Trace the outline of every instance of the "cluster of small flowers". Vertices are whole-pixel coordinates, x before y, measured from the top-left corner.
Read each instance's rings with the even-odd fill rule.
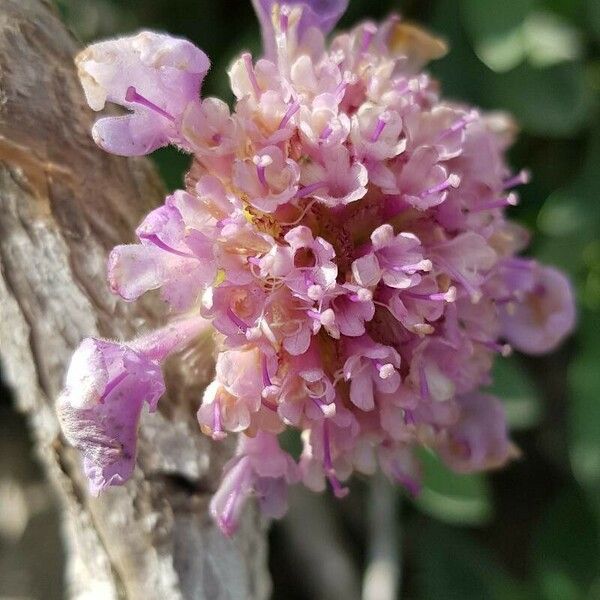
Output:
[[[144,402],[153,410],[164,389],[160,364],[166,356],[194,340],[210,323],[217,332],[219,351],[215,379],[206,390],[197,416],[203,432],[220,441],[230,432],[241,433],[238,448],[210,508],[222,531],[233,534],[246,498],[256,495],[266,515],[282,516],[287,486],[300,480],[311,489],[322,490],[328,483],[338,498],[348,493],[344,483],[354,471],[371,474],[378,468],[415,495],[419,489],[419,468],[413,449],[420,444],[435,450],[450,467],[461,473],[501,466],[514,454],[500,401],[478,390],[488,384],[495,354],[506,355],[512,346],[533,354],[552,350],[573,327],[575,306],[565,276],[532,260],[514,257],[528,243],[525,231],[505,218],[505,209],[518,201],[514,188],[527,181],[527,173],[511,174],[502,157],[515,132],[509,118],[441,100],[437,83],[420,69],[445,51],[442,42],[393,16],[379,25],[367,22],[325,44],[325,38],[346,8],[347,0],[291,0],[284,5],[271,0],[254,0],[264,38],[264,57],[257,61],[244,52],[228,71],[236,101],[232,112],[224,101],[198,95],[210,60],[188,41],[148,32],[91,46],[77,58],[87,101],[97,111],[110,101],[128,108],[128,115],[100,119],[92,129],[96,142],[109,152],[138,156],[170,143],[194,155],[185,190],[176,191],[146,217],[136,231],[140,243],[115,247],[109,261],[110,288],[127,302],[157,288],[178,318],[165,328],[127,344],[89,339],[76,351],[58,407],[66,437],[83,451],[85,469],[94,491],[126,481],[134,467],[137,425]],[[303,451],[298,463],[281,449],[277,436],[288,427],[301,431]]]

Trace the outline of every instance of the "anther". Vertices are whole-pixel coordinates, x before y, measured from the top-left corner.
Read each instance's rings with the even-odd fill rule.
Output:
[[[531,173],[526,169],[524,169],[514,176],[507,179],[503,182],[504,189],[508,189],[529,183],[531,179]]]

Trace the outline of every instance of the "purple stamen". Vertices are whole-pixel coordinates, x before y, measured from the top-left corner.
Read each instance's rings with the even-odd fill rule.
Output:
[[[343,100],[346,90],[348,83],[347,81],[342,81],[337,87],[334,93],[335,97],[339,104]]]
[[[219,402],[215,402],[213,410],[213,425],[212,438],[215,440],[220,440],[225,439],[226,435],[222,428],[221,419],[221,408]]]
[[[409,493],[413,498],[419,496],[421,490],[421,486],[419,482],[403,473],[398,470],[400,469],[394,468],[393,474],[396,479]]]
[[[104,392],[101,397],[100,402],[103,403],[108,397],[123,380],[127,377],[128,374],[125,370],[111,380],[106,386]]]
[[[448,262],[443,260],[438,256],[436,259],[437,264],[451,275],[454,280],[462,285],[469,294],[473,302],[478,302],[481,297],[481,292],[473,286],[465,276]]]
[[[326,420],[323,425],[323,446],[324,460],[323,462],[325,473],[334,493],[337,498],[342,498],[347,495],[349,491],[347,487],[344,487],[336,476],[332,461],[331,454],[329,428],[329,422]]]
[[[519,173],[503,182],[504,189],[508,189],[529,183],[531,179],[531,174],[528,170],[524,169],[519,172]]]
[[[419,374],[420,394],[423,400],[428,401],[430,400],[430,392],[426,376],[424,367],[422,365],[419,370]]]
[[[421,198],[425,198],[431,195],[445,191],[450,187],[457,188],[460,183],[460,177],[455,174],[450,174],[444,181],[426,190],[420,194]]]
[[[458,131],[459,131],[478,118],[478,114],[476,111],[472,111],[457,121],[452,125],[448,128],[442,132],[438,139],[439,140],[443,139],[449,135]]]
[[[293,115],[298,111],[300,107],[300,103],[296,100],[291,103],[278,128],[280,130],[286,127]]]
[[[287,6],[282,6],[280,13],[280,29],[283,34],[287,35],[289,27],[289,10]]]
[[[266,167],[261,165],[257,165],[257,175],[259,180],[261,184],[264,188],[267,188],[268,186],[265,174],[265,171]]]
[[[165,251],[178,256],[186,258],[197,258],[194,254],[183,252],[175,249],[166,244],[159,238],[157,234],[145,234],[143,233],[139,235],[140,239],[146,240],[152,244]]]
[[[298,199],[304,198],[313,194],[315,191],[328,185],[327,182],[321,181],[322,182],[317,182],[304,187],[299,189],[295,197]]]
[[[430,271],[432,267],[429,261],[423,260],[417,263],[402,266],[398,265],[389,267],[386,267],[396,272],[400,272],[409,274],[413,274],[419,271]]]
[[[505,259],[502,263],[502,267],[508,268],[527,271],[533,269],[536,265],[536,261],[532,259],[519,259],[513,258],[511,259]]]
[[[246,486],[250,474],[245,463],[244,470],[236,483],[234,488],[230,493],[225,504],[223,511],[218,520],[221,530],[225,532],[228,536],[232,536],[237,527],[237,521],[235,515],[235,509],[240,496]],[[242,462],[248,463],[249,457],[245,456],[239,461]]]
[[[266,356],[262,356],[262,372],[263,384],[265,388],[273,385],[271,381],[268,373],[267,360]]]
[[[248,330],[249,326],[237,316],[233,310],[229,307],[227,310],[227,315],[240,330],[245,333]]]
[[[265,190],[268,189],[268,183],[266,179],[266,168],[271,165],[273,161],[270,156],[266,155],[260,156],[255,156],[253,161],[256,166],[257,172],[257,176],[261,184]]]
[[[259,98],[261,95],[261,90],[258,83],[254,69],[252,61],[252,57],[250,53],[244,53],[242,56],[249,79],[254,91],[256,98]]]
[[[410,409],[405,409],[404,412],[404,421],[406,425],[414,425],[417,423],[416,422],[413,411],[409,410]]]
[[[371,143],[376,143],[380,137],[385,127],[389,120],[389,116],[387,113],[383,113],[378,119],[376,126],[374,130],[370,139]]]
[[[273,412],[277,412],[278,408],[276,404],[267,400],[263,398],[262,403],[265,407]]]
[[[509,206],[516,206],[518,203],[518,198],[515,193],[511,193],[505,198],[503,198],[487,203],[481,205],[471,209],[469,209],[469,212],[479,212],[501,208],[505,208]]]
[[[371,24],[366,24],[363,30],[360,49],[362,53],[365,53],[368,49],[375,34],[377,30],[375,26]]]
[[[333,131],[332,127],[328,124],[323,130],[320,135],[319,139],[324,141],[325,140],[330,136]]]
[[[413,292],[404,292],[403,295],[418,300],[440,301],[449,302],[454,301],[456,296],[456,292],[455,288],[450,288],[447,292],[443,293],[421,294]]]
[[[133,86],[128,87],[126,92],[125,99],[127,102],[139,104],[159,114],[170,121],[175,123],[175,118],[170,114],[137,92],[136,88]]]
[[[512,347],[508,344],[502,344],[495,342],[492,340],[486,340],[470,337],[471,341],[475,343],[479,344],[487,348],[492,351],[500,354],[504,357],[508,357],[512,352]]]

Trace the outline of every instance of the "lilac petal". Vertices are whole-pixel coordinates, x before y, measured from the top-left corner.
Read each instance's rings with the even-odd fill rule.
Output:
[[[237,530],[241,516],[242,510],[252,491],[253,476],[248,457],[243,456],[235,458],[231,461],[218,489],[210,501],[210,513],[222,532],[228,537],[232,537]]]
[[[287,511],[288,506],[287,497],[288,483],[282,478],[275,479],[273,478],[260,478],[255,485],[255,492],[258,499],[261,512],[265,517],[273,519],[279,519],[283,517]]]
[[[352,265],[352,272],[357,284],[365,288],[377,286],[381,278],[381,269],[378,260],[374,253],[370,253],[355,260]]]
[[[132,474],[135,464],[138,422],[144,402],[152,412],[165,389],[160,366],[143,355],[125,346],[100,340],[86,340],[78,352],[94,355],[88,366],[88,371],[82,370],[79,361],[75,358],[67,377],[68,386],[58,400],[58,415],[66,439],[82,452],[85,473],[90,482],[90,492],[96,495],[110,485],[122,485]],[[93,399],[88,395],[87,408],[78,408],[82,404],[78,397],[81,393],[81,388],[73,387],[77,381],[89,381],[95,379],[97,385],[88,385],[87,390],[93,389]],[[98,392],[103,386],[103,394],[98,397]]]
[[[138,423],[144,402],[153,412],[165,389],[160,364],[168,355],[180,349],[207,329],[209,323],[202,318],[194,317],[175,321],[166,327],[136,339],[127,345],[94,338],[84,340],[73,356],[66,378],[66,387],[57,400],[57,413],[65,438],[83,453],[85,475],[89,478],[91,493],[96,494],[111,485],[121,485],[131,476],[135,463]]]
[[[373,383],[369,369],[363,369],[360,373],[352,377],[350,385],[350,398],[353,404],[362,410],[369,411],[374,408]]]
[[[163,265],[163,260],[168,260],[164,252],[157,247],[133,244],[131,245],[123,245],[115,247],[110,254],[108,266],[108,277],[111,290],[125,300],[131,302],[136,300],[147,291],[157,289],[163,285],[167,277]]]
[[[555,349],[572,330],[575,324],[576,316],[575,303],[572,289],[569,280],[557,270],[549,267],[538,267],[536,277],[536,286],[527,294],[522,302],[517,302],[503,309],[501,313],[501,318],[504,334],[510,343],[520,350],[530,354],[542,354]]]
[[[133,114],[120,117],[106,117],[98,120],[93,126],[92,135],[96,144],[106,151],[119,156],[140,156],[148,154],[159,148],[168,145],[172,136],[172,128],[169,122],[165,122],[152,118],[150,114]]]
[[[302,14],[298,28],[299,38],[308,28],[315,27],[325,35],[332,31],[347,8],[349,0],[286,0],[282,1],[272,0],[251,0],[258,17],[261,27],[265,57],[272,60],[276,56],[275,33],[273,25],[273,10],[276,5],[298,6],[302,7]]]
[[[500,467],[516,454],[516,449],[510,442],[504,409],[501,401],[493,396],[475,393],[456,398],[462,414],[458,422],[448,430],[449,435],[442,443],[438,449],[442,458],[454,471],[466,473],[486,470]]]

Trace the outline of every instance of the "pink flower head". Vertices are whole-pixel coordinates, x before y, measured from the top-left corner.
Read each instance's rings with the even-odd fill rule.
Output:
[[[88,102],[99,111],[107,101],[123,105],[131,114],[99,120],[94,132],[100,145],[119,154],[140,154],[170,143],[194,155],[184,190],[173,193],[137,227],[138,244],[116,246],[109,259],[110,289],[128,302],[157,289],[173,313],[209,320],[217,334],[216,375],[205,391],[197,416],[201,431],[218,442],[229,433],[241,434],[237,455],[228,465],[209,510],[224,533],[233,535],[247,499],[255,496],[267,516],[282,516],[287,486],[300,480],[314,491],[329,486],[340,499],[349,492],[344,482],[356,471],[370,475],[378,468],[415,496],[420,489],[420,470],[415,448],[425,444],[459,473],[499,467],[515,455],[500,402],[479,392],[491,383],[492,362],[515,348],[534,354],[553,349],[572,329],[575,318],[573,295],[566,279],[558,271],[517,256],[528,245],[525,230],[508,220],[505,209],[519,200],[513,188],[528,181],[526,172],[512,175],[504,156],[515,130],[509,119],[444,100],[438,84],[421,67],[446,51],[443,43],[393,15],[382,23],[367,22],[326,41],[347,6],[347,0],[253,0],[263,31],[264,55],[255,59],[244,51],[227,72],[235,100],[231,108],[218,99],[198,97],[209,59],[187,42],[152,33],[98,44],[80,55],[79,64]],[[170,347],[159,333],[151,344],[86,341],[75,356],[59,406],[65,434],[84,454],[85,468],[95,490],[124,481],[133,471],[137,423],[144,402],[153,409],[164,388],[159,366]],[[288,428],[300,431],[304,446],[298,465],[279,445],[276,436]]]

